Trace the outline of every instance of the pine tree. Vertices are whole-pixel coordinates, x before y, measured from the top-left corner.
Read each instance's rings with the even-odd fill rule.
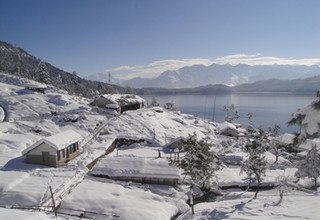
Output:
[[[160,105],[155,97],[152,97],[151,104],[149,105],[154,106],[159,106]]]
[[[232,104],[229,106],[224,106],[225,116],[225,121],[230,122],[228,123],[232,123],[234,122],[240,117],[237,110],[236,110],[234,105]]]
[[[186,139],[183,143],[184,148],[186,151],[186,155],[176,164],[185,171],[185,174],[190,176],[194,184],[195,184],[203,188],[205,187],[205,183],[209,181],[211,177],[213,177],[216,171],[219,170],[220,166],[218,158],[215,152],[214,152],[209,148],[213,147],[207,141],[203,139],[198,141],[195,134]]]
[[[294,174],[299,178],[303,178],[308,177],[312,179],[314,183],[314,187],[316,188],[317,186],[317,182],[318,178],[320,175],[320,159],[319,155],[317,151],[317,148],[314,144],[311,149],[308,152],[305,159],[300,163],[298,167],[298,171]]]
[[[38,67],[36,71],[38,73],[39,81],[43,83],[47,84],[51,83],[50,75],[49,73],[46,65],[45,62],[41,61],[40,61],[38,65]]]

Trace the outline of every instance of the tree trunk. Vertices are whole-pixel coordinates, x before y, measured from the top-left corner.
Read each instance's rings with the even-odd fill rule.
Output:
[[[258,182],[257,188],[256,192],[254,196],[254,199],[256,199],[260,188],[260,178],[257,178]]]
[[[314,188],[315,186],[315,190],[317,190],[317,177],[314,177],[314,181],[315,185]]]

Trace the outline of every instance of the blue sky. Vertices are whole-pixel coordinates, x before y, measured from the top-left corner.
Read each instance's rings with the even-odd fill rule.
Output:
[[[76,71],[81,75],[88,75],[122,66],[143,66],[159,60],[175,60],[197,58],[210,59],[235,54],[260,54],[273,57],[314,58],[320,57],[320,1],[296,0],[270,0],[266,1],[250,0],[145,0],[83,0],[0,0],[0,39],[9,42],[26,50],[32,54],[61,68],[68,71]]]

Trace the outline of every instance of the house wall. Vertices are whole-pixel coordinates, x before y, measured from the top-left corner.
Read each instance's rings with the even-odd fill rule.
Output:
[[[70,153],[69,154],[69,158],[67,158],[67,148],[68,148],[69,152],[70,152],[70,148],[69,146],[66,148],[64,149],[65,151],[65,157],[63,157],[63,152],[62,152],[63,150],[61,150],[59,151],[60,155],[60,159],[61,160],[57,161],[57,166],[62,166],[66,164],[68,162],[76,157],[80,154],[80,147],[77,148],[79,149],[74,152],[73,151],[72,146],[71,144],[71,152],[73,153]]]
[[[134,104],[121,106],[121,113],[122,113],[129,110],[135,110],[141,108],[141,104],[140,103],[136,103]]]
[[[111,179],[116,180],[124,181],[128,181],[140,183],[145,184],[153,184],[166,185],[177,186],[179,181],[179,179],[169,178],[165,178],[149,177],[141,177],[123,176],[113,176],[101,175],[97,175],[91,174],[94,176]]]
[[[50,166],[55,166],[57,165],[57,161],[56,159],[57,155],[56,154],[56,150],[49,145],[45,144],[47,143],[42,143],[37,147],[28,152],[26,156],[26,162],[29,163],[45,165]],[[42,152],[49,152],[49,161],[47,162],[43,162]]]
[[[49,145],[45,143],[42,143],[37,147],[33,149],[26,154],[26,162],[29,163],[38,164],[57,167],[65,165],[67,162],[73,159],[80,154],[80,149],[79,145],[78,148],[74,153],[73,150],[72,146],[69,154],[69,158],[67,158],[67,148],[69,148],[68,151],[72,145],[71,145],[64,149],[65,151],[65,157],[63,157],[63,152],[62,154],[63,149],[58,151]],[[47,162],[43,162],[42,152],[49,152],[49,161]],[[60,159],[58,162],[58,158],[57,154],[60,153]]]

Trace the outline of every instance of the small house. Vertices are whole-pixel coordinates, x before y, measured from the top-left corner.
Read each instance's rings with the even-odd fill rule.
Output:
[[[145,100],[142,98],[136,95],[130,94],[105,94],[98,97],[92,102],[91,101],[91,105],[97,106],[97,107],[109,109],[117,111],[118,113],[122,113],[129,110],[135,110],[144,107]]]
[[[26,156],[26,163],[40,164],[55,167],[63,166],[68,162],[80,154],[79,141],[82,140],[82,136],[76,132],[72,130],[67,130],[49,137],[43,138],[38,141],[23,151],[22,154]]]
[[[35,84],[27,84],[23,87],[25,87],[25,89],[30,90],[37,92],[42,93],[44,94],[47,88],[48,87],[44,84],[39,84],[33,83]]]
[[[170,142],[163,146],[163,151],[166,153],[170,153],[174,151],[174,149],[179,149],[179,152],[184,151],[185,151],[184,147],[185,143],[185,141],[188,139],[183,137],[179,137],[177,138],[176,138],[170,141]]]

